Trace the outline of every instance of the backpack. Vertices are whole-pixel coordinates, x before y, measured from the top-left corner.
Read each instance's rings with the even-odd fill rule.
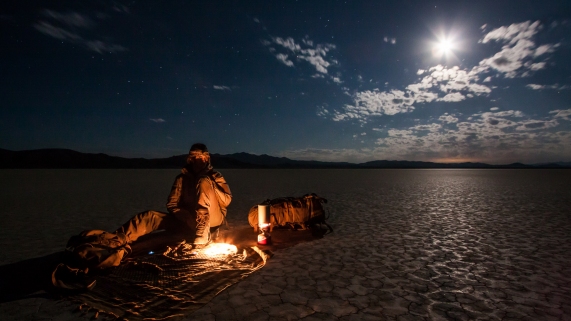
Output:
[[[56,288],[73,290],[90,289],[96,284],[93,275],[104,269],[120,265],[122,258],[131,252],[126,235],[122,233],[111,233],[101,230],[86,230],[77,235],[73,236],[68,240],[62,261],[55,269],[52,274],[52,283]]]
[[[301,197],[284,197],[266,200],[260,205],[270,205],[270,232],[275,226],[288,227],[295,229],[299,226],[303,229],[313,226],[317,224],[325,224],[331,233],[334,230],[325,221],[327,218],[322,204],[327,202],[327,200],[313,193],[307,194]],[[250,209],[248,216],[248,221],[257,233],[258,231],[258,206],[256,205]]]

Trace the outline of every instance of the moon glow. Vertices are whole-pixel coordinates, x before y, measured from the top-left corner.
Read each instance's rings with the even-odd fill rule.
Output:
[[[439,58],[443,57],[446,58],[453,54],[454,49],[456,49],[456,47],[454,43],[449,39],[445,38],[440,38],[437,42],[433,44],[432,52],[435,57]]]
[[[438,49],[444,54],[446,54],[451,51],[452,47],[452,45],[450,41],[448,40],[442,40],[438,45]]]

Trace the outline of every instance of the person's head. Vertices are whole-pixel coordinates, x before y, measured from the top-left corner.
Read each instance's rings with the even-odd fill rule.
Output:
[[[196,143],[191,146],[187,159],[187,164],[191,165],[194,172],[198,172],[210,165],[210,155],[207,148],[205,144],[200,143]]]

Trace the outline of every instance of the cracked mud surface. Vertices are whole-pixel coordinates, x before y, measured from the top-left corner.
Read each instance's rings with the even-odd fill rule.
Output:
[[[380,171],[368,177],[341,177],[350,188],[346,192],[338,191],[329,196],[334,232],[321,240],[302,244],[277,252],[265,268],[220,295],[192,315],[193,320],[247,319],[252,320],[565,320],[571,320],[571,195],[567,186],[571,173],[564,171],[565,178],[557,178],[555,172],[533,173],[504,172],[404,171]],[[379,189],[369,188],[375,183],[367,183],[376,179]]]
[[[184,320],[571,320],[571,175],[571,171],[543,170],[526,171],[512,170],[497,171],[459,170],[316,170],[297,172],[289,171],[232,171],[223,171],[233,190],[236,199],[230,212],[246,214],[250,206],[269,197],[296,195],[313,192],[328,199],[327,209],[332,213],[329,222],[335,231],[319,240],[276,251],[265,267],[239,283],[227,289]],[[71,308],[64,303],[40,299],[28,299],[0,304],[0,314],[23,320],[48,319],[71,320],[73,315],[62,311]],[[243,217],[237,215],[229,218],[230,224],[242,224]]]

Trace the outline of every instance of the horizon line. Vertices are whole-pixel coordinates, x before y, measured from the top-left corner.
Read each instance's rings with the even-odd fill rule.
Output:
[[[308,160],[304,159],[294,159],[283,156],[275,156],[264,153],[262,154],[256,154],[242,151],[229,154],[212,153],[213,155],[228,156],[235,154],[242,154],[240,153],[256,156],[267,156],[277,158],[284,158],[292,161],[309,162],[334,163],[343,163],[353,165],[360,165],[375,162],[408,162],[429,163],[446,165],[463,164],[481,164],[493,166],[507,166],[516,164],[529,165],[545,165],[563,163],[571,163],[571,161],[558,161],[535,163],[526,163],[519,161],[508,163],[488,163],[480,161],[457,161],[447,162],[429,161],[417,160],[377,159],[358,163],[346,161],[325,161],[312,159]],[[159,159],[165,159],[173,157],[186,156],[186,153],[162,157],[154,157],[150,158],[146,157],[129,157],[119,156],[98,152],[83,152],[68,148],[44,148],[21,150],[12,150],[0,148],[0,150],[11,152],[27,152],[51,150],[63,150],[70,151],[82,154],[105,155],[110,157],[114,157],[126,159],[144,159],[148,160]]]

